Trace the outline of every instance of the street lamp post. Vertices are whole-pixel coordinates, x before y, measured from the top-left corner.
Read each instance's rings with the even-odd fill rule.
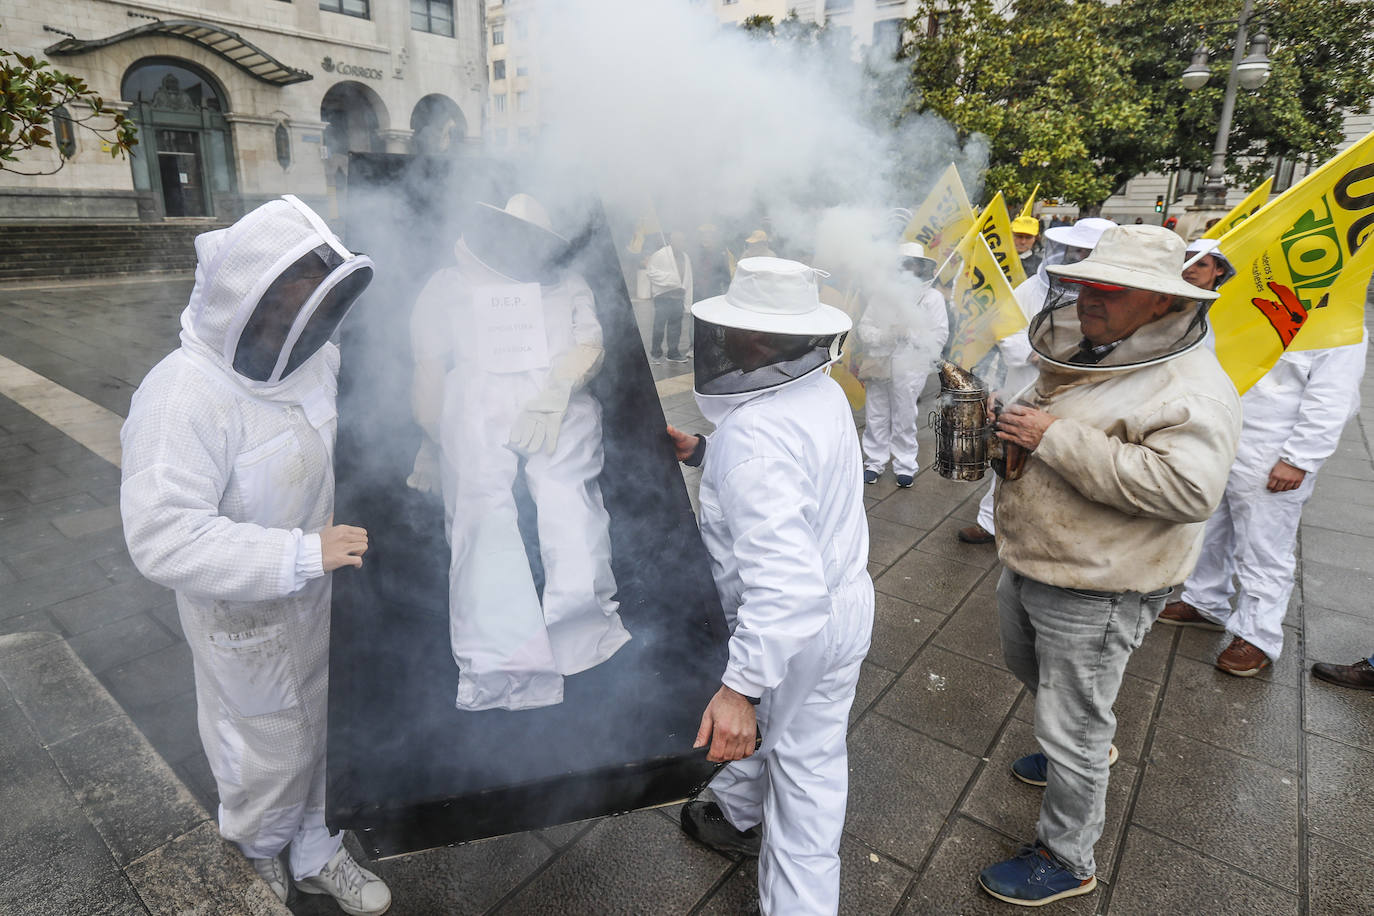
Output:
[[[1271,68],[1267,54],[1269,39],[1262,22],[1247,45],[1248,31],[1252,17],[1254,0],[1243,0],[1234,42],[1232,66],[1228,75],[1212,161],[1206,173],[1205,181],[1196,198],[1195,207],[1199,209],[1225,209],[1227,190],[1225,177],[1227,148],[1236,99],[1238,86],[1250,90],[1259,89],[1267,81]],[[1199,47],[1181,78],[1182,85],[1191,91],[1203,87],[1211,76],[1207,61],[1206,45]]]

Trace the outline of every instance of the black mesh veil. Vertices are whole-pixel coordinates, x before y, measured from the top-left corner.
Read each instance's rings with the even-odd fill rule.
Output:
[[[719,396],[749,393],[777,387],[815,372],[839,358],[846,333],[823,335],[787,335],[731,328],[694,318],[695,391],[700,395]]]
[[[372,278],[372,269],[366,260],[347,261],[327,243],[309,251],[285,270],[267,287],[240,333],[233,360],[233,369],[245,378],[260,382],[276,381],[291,374],[324,345]]]

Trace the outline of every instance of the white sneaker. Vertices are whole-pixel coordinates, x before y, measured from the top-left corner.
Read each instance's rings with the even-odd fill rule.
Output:
[[[320,873],[312,877],[301,879],[296,882],[297,889],[308,894],[326,894],[332,897],[343,911],[351,916],[379,916],[389,908],[391,901],[391,894],[386,884],[376,875],[358,865],[344,848],[340,848]]]
[[[249,860],[256,871],[283,904],[287,901],[290,885],[290,880],[281,855],[273,858],[254,858]]]

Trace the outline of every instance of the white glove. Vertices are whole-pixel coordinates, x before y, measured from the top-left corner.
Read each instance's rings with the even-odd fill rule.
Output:
[[[406,479],[407,486],[420,492],[428,494],[438,492],[440,484],[438,448],[427,436],[422,442],[415,459],[412,473]]]
[[[572,391],[579,390],[598,372],[604,357],[602,346],[584,344],[575,346],[557,358],[551,369],[547,386],[542,392],[525,405],[513,424],[508,443],[510,448],[530,456],[541,449],[551,455],[556,448],[562,420]]]
[[[547,389],[525,404],[512,427],[507,445],[511,448],[528,456],[541,451],[552,455],[556,448],[562,421],[565,414],[571,391],[566,385]]]

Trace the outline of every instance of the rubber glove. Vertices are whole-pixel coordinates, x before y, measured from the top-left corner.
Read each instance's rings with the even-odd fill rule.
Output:
[[[509,447],[526,455],[532,455],[542,450],[551,455],[555,451],[562,422],[571,392],[570,386],[549,387],[525,404],[512,427],[508,443]]]
[[[601,346],[577,345],[559,357],[551,368],[547,384],[541,392],[524,405],[514,423],[509,437],[508,446],[526,455],[532,455],[542,450],[551,455],[556,449],[562,422],[572,391],[580,388],[599,370],[605,351]]]

